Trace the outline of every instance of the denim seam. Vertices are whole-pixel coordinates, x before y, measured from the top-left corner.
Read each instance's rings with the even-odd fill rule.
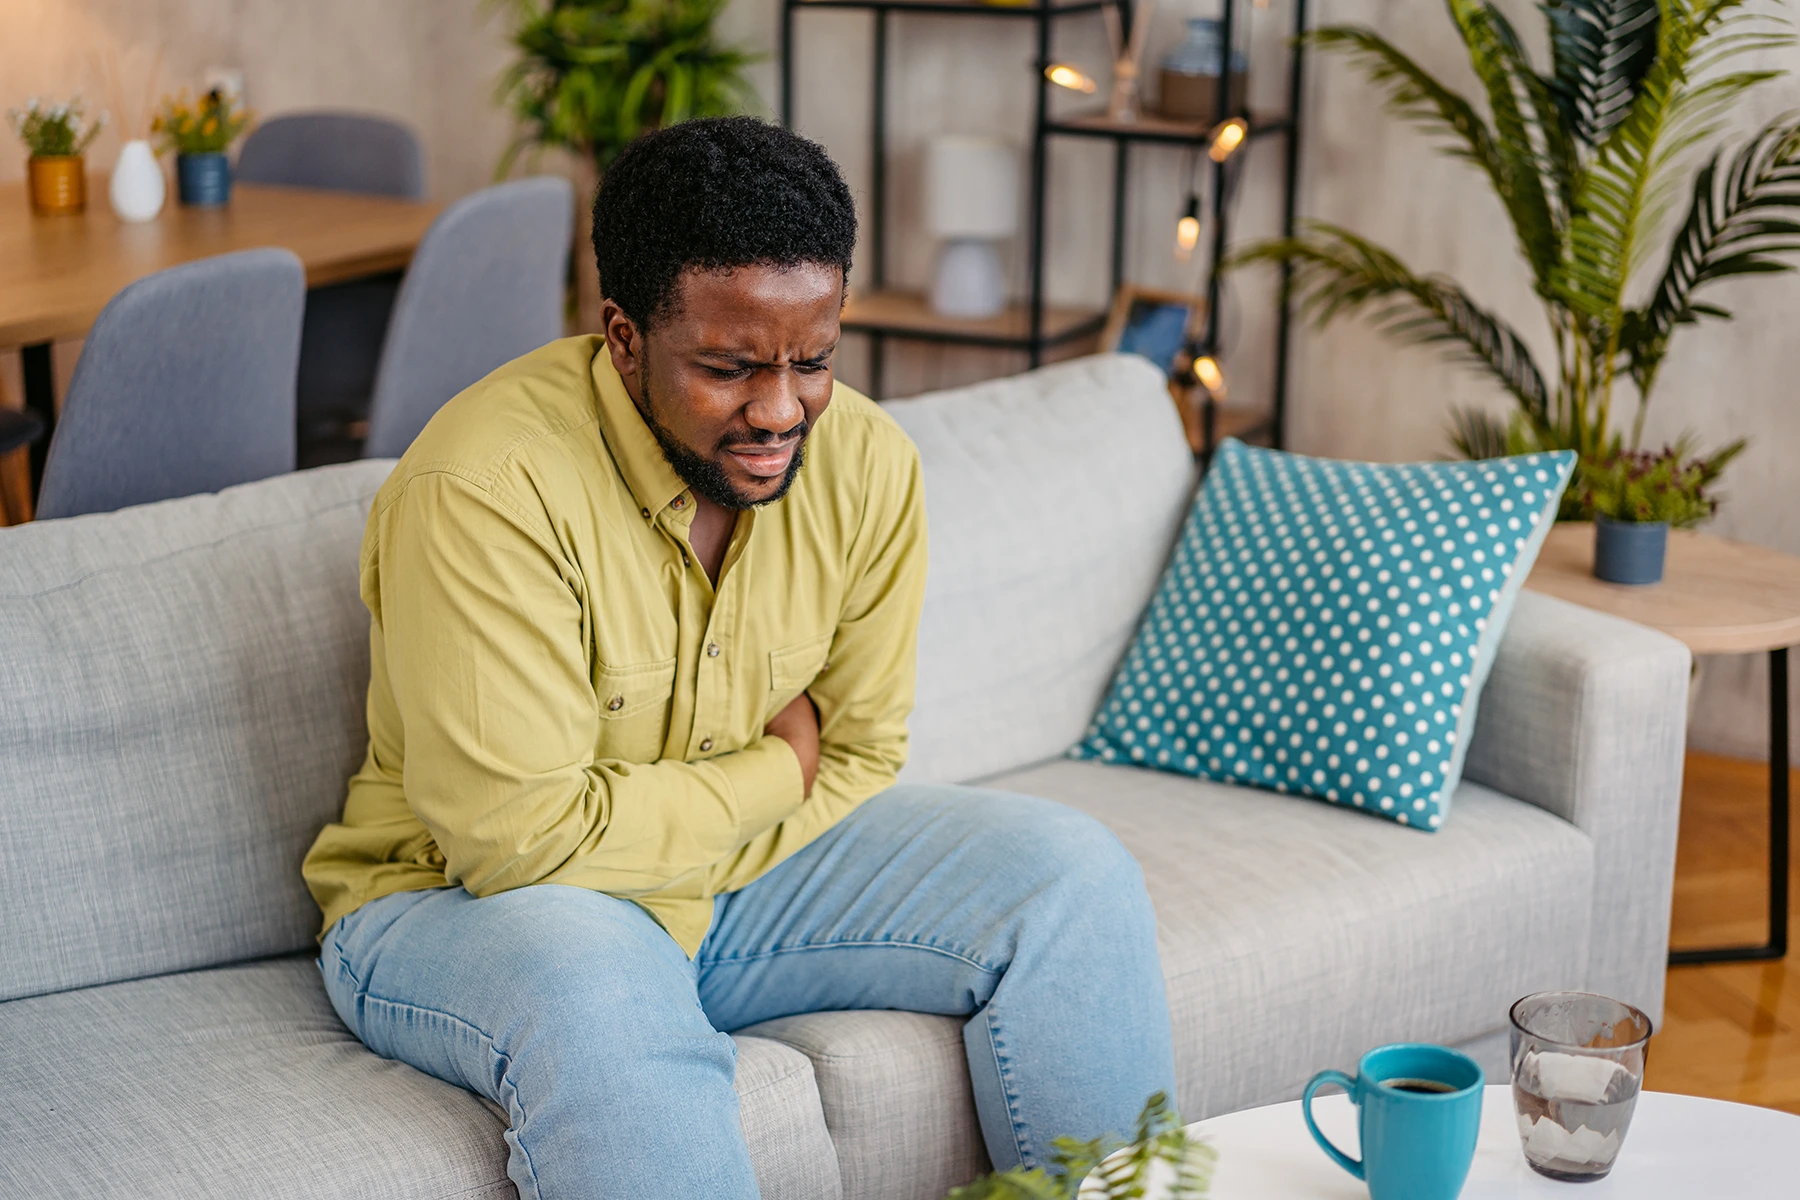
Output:
[[[991,1014],[984,1008],[982,1014],[1002,1091],[1017,1154],[1021,1163],[1026,1163],[1026,1142],[1029,1138],[1022,1130],[1022,1124],[1018,1104],[1019,1097],[1012,1083],[1012,1074],[1008,1060],[1002,1052],[998,1033]]]
[[[338,923],[334,923],[332,940],[334,952],[339,967],[349,978],[354,985],[353,990],[358,995],[366,995],[365,989],[351,965],[342,945],[342,929]]]
[[[465,1019],[445,1011],[379,996],[359,987],[357,994],[366,1000],[374,1000],[397,1008],[442,1017],[473,1032],[486,1043],[489,1053],[503,1065],[501,1080],[513,1088],[513,1104],[518,1112],[517,1128],[522,1126],[528,1119],[518,1098],[517,1085],[510,1080],[511,1062],[510,1056],[499,1050],[492,1037]],[[531,1174],[534,1191],[539,1191],[534,1164],[521,1135],[516,1142]]]
[[[992,966],[962,951],[949,949],[926,942],[889,938],[876,937],[862,939],[813,942],[703,960],[697,965],[708,967],[730,964],[745,964],[792,953],[845,948],[896,948],[917,949],[953,958],[988,974],[1004,974],[1003,968]]]

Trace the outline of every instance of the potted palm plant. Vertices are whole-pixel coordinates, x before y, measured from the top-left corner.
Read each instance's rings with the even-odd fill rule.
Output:
[[[535,155],[547,148],[570,152],[577,163],[580,193],[592,199],[600,174],[638,134],[691,118],[730,115],[753,105],[756,97],[743,73],[756,56],[719,40],[713,27],[727,0],[488,0],[489,7],[504,10],[514,24],[510,38],[518,56],[500,78],[496,99],[513,114],[517,132],[498,165],[497,176],[507,176],[522,155]],[[578,323],[584,329],[598,328],[598,282],[591,270],[576,270]],[[583,262],[586,233],[577,222],[575,263]]]
[[[1544,372],[1520,334],[1449,277],[1417,274],[1392,253],[1342,227],[1313,221],[1296,237],[1252,246],[1234,261],[1289,264],[1305,310],[1318,324],[1359,312],[1402,339],[1447,345],[1505,389],[1515,403],[1510,420],[1466,409],[1453,418],[1453,446],[1468,457],[1573,448],[1590,464],[1616,463],[1640,445],[1646,408],[1674,333],[1682,326],[1731,315],[1699,294],[1723,278],[1791,269],[1783,255],[1800,248],[1800,124],[1791,113],[1772,121],[1729,154],[1714,148],[1693,173],[1685,215],[1670,228],[1666,218],[1683,178],[1744,94],[1781,73],[1745,65],[1749,57],[1792,44],[1783,28],[1744,10],[1743,0],[1541,0],[1550,49],[1550,69],[1540,72],[1515,29],[1489,0],[1446,0],[1486,99],[1487,115],[1369,27],[1342,25],[1311,32],[1313,45],[1346,55],[1386,92],[1390,111],[1426,127],[1490,180],[1508,216],[1555,346],[1555,362]],[[1572,487],[1564,499],[1563,517],[1592,516],[1592,491]],[[1696,456],[1710,479],[1741,445]],[[1637,283],[1661,241],[1662,271],[1647,290]]]
[[[35,96],[21,109],[9,109],[9,116],[28,153],[28,195],[33,212],[39,216],[81,212],[85,209],[86,189],[84,151],[106,124],[105,112],[90,121],[79,96],[64,104],[43,105]]]

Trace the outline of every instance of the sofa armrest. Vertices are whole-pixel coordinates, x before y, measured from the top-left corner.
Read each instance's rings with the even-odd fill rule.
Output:
[[[1481,698],[1464,777],[1550,811],[1578,827],[1594,841],[1595,873],[1588,978],[1572,984],[1630,1001],[1660,1023],[1667,961],[1671,897],[1680,800],[1691,658],[1684,644],[1654,630],[1537,593],[1521,591]]]

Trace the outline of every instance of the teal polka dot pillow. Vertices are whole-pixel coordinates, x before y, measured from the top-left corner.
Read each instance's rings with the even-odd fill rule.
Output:
[[[1482,686],[1515,597],[1551,524],[1576,456],[1563,451],[1478,462],[1383,465],[1313,459],[1225,441],[1217,451],[1167,570],[1111,688],[1073,757],[1138,765],[1313,797],[1433,830],[1448,817]]]

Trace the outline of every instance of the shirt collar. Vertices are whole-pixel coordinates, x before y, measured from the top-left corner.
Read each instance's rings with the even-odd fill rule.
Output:
[[[632,399],[612,363],[604,337],[595,337],[591,372],[597,399],[596,406],[600,430],[617,466],[645,516],[652,518],[688,489],[669,463]]]

